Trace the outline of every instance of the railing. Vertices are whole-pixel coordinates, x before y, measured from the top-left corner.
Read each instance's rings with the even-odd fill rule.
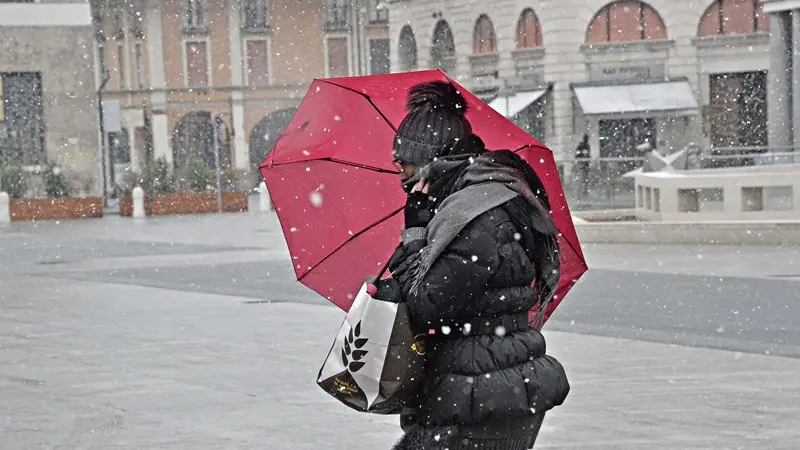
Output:
[[[634,177],[624,177],[623,175],[644,165],[645,157],[623,158],[571,159],[557,161],[559,171],[570,206],[574,210],[633,209],[635,205]],[[690,151],[688,157],[688,169],[730,168],[778,164],[800,163],[800,152],[781,151],[779,152],[765,151],[753,153],[743,151],[751,149],[736,149],[725,151],[717,149],[716,154],[706,151]]]
[[[350,25],[350,5],[339,1],[326,1],[324,4],[324,18],[326,31],[339,31],[348,29]]]

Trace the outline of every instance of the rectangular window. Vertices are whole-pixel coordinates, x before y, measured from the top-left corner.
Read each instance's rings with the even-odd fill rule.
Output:
[[[128,18],[130,33],[137,39],[142,39],[144,36],[143,18],[144,10],[144,5],[139,1],[131,0],[128,4]]]
[[[334,38],[327,38],[326,43],[327,64],[328,76],[333,77],[350,76],[348,50],[348,41],[346,37],[336,37]]]
[[[208,87],[209,83],[209,67],[207,43],[203,41],[191,41],[185,43],[186,73],[186,78],[187,86],[193,88]]]
[[[116,164],[130,164],[131,160],[131,151],[128,132],[124,129],[119,132],[108,133],[109,142],[108,142],[112,160]]]
[[[205,8],[202,0],[184,0],[183,23],[185,28],[190,29],[198,29],[206,27]]]
[[[369,39],[370,63],[370,73],[374,75],[377,74],[386,74],[390,72],[390,43],[389,39]]]
[[[265,40],[248,40],[246,43],[247,81],[248,85],[253,86],[264,86],[269,84],[269,73],[268,42]]]
[[[713,147],[758,147],[767,145],[767,122],[766,118],[767,86],[767,75],[765,71],[751,72],[724,73],[711,75],[709,79],[709,92],[710,100],[709,109],[711,113],[708,118],[711,135],[711,142]]]
[[[117,48],[117,69],[119,80],[119,85],[120,89],[126,89],[125,70],[125,57],[126,59],[125,47],[123,43],[118,43]]]
[[[323,10],[326,29],[331,30],[341,30],[348,27],[349,21],[350,6],[347,0],[325,0],[323,6]]]
[[[144,89],[144,78],[143,55],[143,44],[140,42],[136,42],[134,49],[134,55],[136,70],[136,83],[137,89]]]
[[[112,35],[114,39],[119,40],[124,39],[125,35],[125,24],[124,15],[125,11],[122,6],[119,2],[112,2],[110,6],[111,6],[111,17]]]
[[[41,83],[41,74],[37,72],[20,72],[16,73],[0,73],[0,96],[2,100],[0,104],[0,118],[3,122],[3,131],[0,135],[0,165],[9,162],[15,162],[25,165],[41,164],[45,159],[44,142],[43,101]]]
[[[388,8],[384,6],[379,7],[378,5],[382,4],[384,2],[381,0],[368,0],[368,15],[370,23],[384,24],[388,22]]]
[[[264,29],[268,27],[268,11],[267,0],[245,0],[243,11],[244,19],[244,25],[246,29]]]

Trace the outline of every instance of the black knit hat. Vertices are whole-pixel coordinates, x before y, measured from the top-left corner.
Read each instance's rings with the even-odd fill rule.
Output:
[[[433,161],[437,156],[442,156],[455,141],[471,135],[473,129],[465,116],[467,109],[466,100],[451,83],[442,81],[435,81],[416,85],[409,90],[407,105],[408,112],[398,128],[393,146],[394,157],[404,163],[422,167]]]

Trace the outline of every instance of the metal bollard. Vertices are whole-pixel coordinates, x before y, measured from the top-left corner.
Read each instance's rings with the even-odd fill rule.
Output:
[[[5,192],[0,192],[0,223],[9,223],[11,219],[10,214],[10,199],[9,195]]]
[[[132,214],[133,218],[145,218],[144,192],[142,188],[137,186],[132,191]]]
[[[266,212],[270,210],[270,197],[264,181],[259,182],[259,211]]]

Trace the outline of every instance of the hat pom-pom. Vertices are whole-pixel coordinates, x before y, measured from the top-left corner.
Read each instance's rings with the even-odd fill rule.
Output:
[[[439,110],[447,110],[454,115],[465,115],[468,109],[466,101],[459,91],[451,83],[442,81],[434,81],[415,85],[410,89],[408,95],[407,108],[409,112],[422,109]]]

